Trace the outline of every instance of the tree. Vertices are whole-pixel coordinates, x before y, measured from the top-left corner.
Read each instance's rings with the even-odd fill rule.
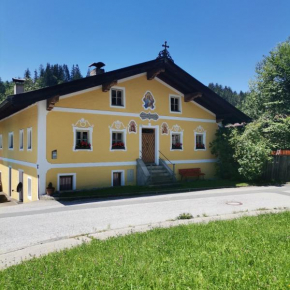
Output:
[[[30,79],[31,77],[31,73],[29,69],[30,68],[27,68],[24,73],[24,78],[26,79]]]

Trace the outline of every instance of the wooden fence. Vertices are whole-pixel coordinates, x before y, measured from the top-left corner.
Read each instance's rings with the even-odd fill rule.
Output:
[[[272,160],[267,162],[264,172],[263,177],[266,180],[273,180],[285,182],[290,181],[290,155],[275,155]]]

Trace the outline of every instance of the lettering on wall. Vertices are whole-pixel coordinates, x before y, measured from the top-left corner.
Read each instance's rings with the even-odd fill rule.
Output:
[[[140,117],[142,120],[146,120],[147,119],[157,121],[159,119],[159,115],[156,113],[150,113],[142,112],[140,113]]]

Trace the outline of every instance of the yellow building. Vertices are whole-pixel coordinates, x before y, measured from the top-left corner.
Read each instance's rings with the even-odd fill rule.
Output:
[[[27,202],[36,200],[46,192],[46,188],[51,181],[56,191],[74,190],[122,185],[149,184],[174,181],[175,177],[179,179],[178,169],[200,168],[207,178],[214,178],[216,158],[210,153],[209,144],[214,138],[218,125],[246,121],[248,117],[176,65],[165,48],[159,55],[157,59],[105,73],[101,63],[95,63],[90,77],[30,92],[22,92],[23,82],[15,79],[15,94],[7,98],[0,106],[0,176],[4,193],[14,198]]]

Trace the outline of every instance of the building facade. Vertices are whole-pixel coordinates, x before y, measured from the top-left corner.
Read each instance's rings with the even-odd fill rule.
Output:
[[[95,75],[79,80],[35,91],[16,94],[7,98],[0,106],[0,175],[4,192],[13,198],[27,202],[39,199],[40,195],[45,194],[47,185],[51,182],[57,191],[73,190],[124,185],[137,185],[137,161],[140,160],[146,164],[159,164],[162,159],[171,169],[174,162],[176,175],[178,179],[178,169],[198,167],[206,174],[206,178],[214,178],[216,158],[210,152],[209,145],[214,139],[218,125],[223,123],[248,121],[248,117],[229,104],[180,68],[173,62],[165,48],[156,60],[105,73],[96,63]]]

